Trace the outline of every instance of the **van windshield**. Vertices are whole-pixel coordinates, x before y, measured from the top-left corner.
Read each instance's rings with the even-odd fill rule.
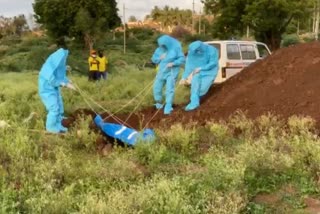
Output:
[[[265,45],[261,44],[257,44],[257,46],[259,54],[259,58],[264,58],[270,55],[269,51],[268,50]]]
[[[216,48],[218,52],[219,58],[220,59],[221,52],[221,48],[220,44],[216,43],[213,43],[209,44]]]

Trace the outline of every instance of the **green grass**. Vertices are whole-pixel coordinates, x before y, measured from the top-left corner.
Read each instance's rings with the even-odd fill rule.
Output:
[[[7,38],[0,40],[0,73],[5,72],[22,72],[39,70],[49,54],[56,49],[53,41],[49,38],[45,36],[40,38],[36,38],[27,35],[21,38]],[[135,38],[128,38],[127,43],[126,54],[123,54],[123,39],[119,38],[113,40],[108,34],[104,41],[100,41],[93,47],[96,49],[103,49],[109,61],[108,72],[115,73],[121,68],[126,68],[129,64],[140,69],[145,63],[150,61],[153,51],[156,47],[156,36],[150,36],[142,41]],[[76,42],[77,41],[72,41],[67,45],[70,52],[68,63],[73,69],[82,74],[86,74],[88,70],[88,65],[87,61],[89,54],[89,50]]]
[[[286,122],[269,114],[252,121],[241,112],[237,112],[227,121],[212,121],[202,128],[196,125],[174,124],[167,130],[155,130],[158,137],[155,142],[148,144],[138,144],[134,149],[114,147],[112,153],[105,156],[97,153],[94,142],[97,134],[88,129],[89,119],[84,118],[63,137],[50,135],[30,130],[44,130],[46,112],[37,94],[37,71],[12,73],[2,72],[0,82],[0,119],[8,122],[12,127],[0,130],[0,213],[162,213],[304,213],[305,204],[304,199],[310,197],[319,198],[320,152],[320,140],[316,133],[314,120],[307,118],[292,117]],[[156,72],[152,69],[140,70],[134,65],[115,67],[107,82],[91,83],[81,72],[73,71],[69,76],[83,91],[90,98],[100,104],[106,109],[113,112],[119,109],[153,81]],[[62,89],[67,115],[79,108],[89,108],[81,95],[66,89]],[[153,104],[152,92],[150,87],[143,97],[137,99],[121,112],[130,112],[141,102],[140,109]],[[175,103],[187,102],[188,89],[178,88]],[[23,124],[24,118],[28,117],[32,111],[38,115],[28,122]],[[99,112],[104,111],[94,104],[94,109]],[[272,203],[269,198],[277,198]],[[257,200],[263,196],[264,200]]]
[[[140,144],[134,149],[116,147],[107,157],[96,154],[94,142],[96,135],[88,129],[89,120],[83,120],[64,137],[44,135],[40,132],[31,132],[27,129],[44,130],[45,112],[37,94],[37,73],[5,73],[0,81],[1,100],[0,118],[10,122],[11,128],[0,130],[0,169],[1,181],[0,205],[2,213],[138,213],[272,213],[276,210],[283,210],[283,213],[303,210],[305,197],[319,195],[319,187],[317,181],[320,170],[320,141],[313,131],[314,124],[312,119],[293,117],[288,121],[282,121],[270,115],[260,117],[255,121],[249,120],[241,113],[237,113],[225,123],[213,121],[204,127],[190,126],[186,128],[179,124],[172,126],[170,130],[156,130],[158,138],[153,144]],[[106,82],[90,83],[82,75],[72,74],[71,78],[81,87],[86,94],[109,110],[114,111],[129,100],[151,81],[155,74],[152,70],[140,71],[131,66],[129,70],[120,70]],[[63,90],[67,113],[79,108],[86,108],[86,104],[79,95],[67,90]],[[279,204],[263,204],[255,202],[255,197],[261,194],[279,194]],[[279,189],[291,184],[297,193],[279,193]],[[27,117],[33,111],[39,115],[27,124],[22,123],[23,118]],[[150,90],[142,104],[146,106],[153,104]],[[179,89],[179,96],[183,97],[187,92]],[[77,134],[77,130],[81,130],[81,138]],[[208,149],[203,151],[204,144]],[[126,110],[132,110],[133,105]],[[240,135],[233,134],[240,131]]]
[[[66,113],[69,114],[80,108],[85,108],[90,109],[91,106],[97,112],[111,111],[113,112],[119,110],[119,108],[126,105],[121,112],[130,112],[135,109],[139,110],[144,107],[153,105],[152,87],[156,72],[151,69],[142,71],[130,66],[127,68],[118,70],[117,74],[110,74],[107,81],[102,81],[94,83],[88,82],[87,77],[74,72],[68,77],[81,89],[82,93],[77,93],[64,88],[62,90]],[[44,110],[38,95],[38,76],[37,72],[29,72],[27,73],[3,73],[0,82],[0,112],[3,119],[16,119],[22,117],[26,117],[32,112],[36,112],[43,114]],[[188,89],[179,87],[176,92],[175,101],[177,103],[187,102],[186,98],[188,95]],[[86,100],[89,102],[90,106],[87,104]],[[6,110],[11,108],[11,112]]]

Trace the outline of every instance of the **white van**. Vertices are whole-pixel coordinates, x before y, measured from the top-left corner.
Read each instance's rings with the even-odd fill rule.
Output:
[[[266,44],[260,42],[252,41],[245,41],[229,40],[224,41],[208,41],[204,43],[214,46],[218,50],[219,56],[219,70],[216,78],[214,83],[219,83],[223,82],[232,76],[239,72],[245,67],[259,59],[261,59],[271,54],[269,49]]]

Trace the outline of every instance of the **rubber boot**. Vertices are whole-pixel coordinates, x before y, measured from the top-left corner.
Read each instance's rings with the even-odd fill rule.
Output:
[[[193,85],[191,87],[191,93],[190,100],[191,100],[189,104],[187,105],[185,109],[186,111],[190,111],[194,110],[200,106],[200,102],[199,89],[199,85],[194,79]]]
[[[164,105],[160,103],[155,103],[157,104],[154,104],[157,110],[158,109],[162,109]]]
[[[68,131],[68,128],[67,128],[62,125],[62,121],[65,117],[62,115],[60,115],[58,123],[59,123],[59,128],[62,133],[63,131],[63,133]]]
[[[68,128],[64,127],[61,123],[60,125],[60,131],[63,132],[63,133],[68,131]]]
[[[170,104],[166,104],[164,110],[164,114],[166,115],[170,115],[173,110],[172,105]]]
[[[190,103],[185,107],[185,111],[191,111],[197,109],[199,106],[199,104],[197,104],[190,102],[192,103]]]
[[[58,122],[58,117],[55,115],[49,112],[47,116],[46,125],[46,129],[48,132],[55,133],[60,133],[60,128]]]

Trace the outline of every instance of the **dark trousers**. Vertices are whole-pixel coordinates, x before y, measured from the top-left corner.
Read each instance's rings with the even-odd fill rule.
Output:
[[[99,72],[97,71],[89,71],[88,76],[89,81],[95,81],[99,79]]]
[[[98,79],[100,79],[98,80],[102,79],[106,80],[107,78],[107,72],[106,71],[104,72],[99,72],[98,76],[99,75]]]

